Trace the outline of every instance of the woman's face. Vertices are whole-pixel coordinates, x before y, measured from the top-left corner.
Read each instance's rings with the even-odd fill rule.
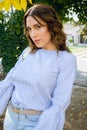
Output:
[[[32,16],[28,16],[26,19],[26,26],[30,37],[35,44],[38,48],[50,49],[54,49],[54,45],[51,40],[51,35],[49,31],[48,30],[47,23],[40,19],[41,18],[35,17],[37,20],[35,20]]]

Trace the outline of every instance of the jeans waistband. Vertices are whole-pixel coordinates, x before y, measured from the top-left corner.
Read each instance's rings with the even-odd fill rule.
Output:
[[[43,111],[29,109],[19,108],[14,107],[10,101],[9,106],[11,107],[12,111],[18,114],[30,115],[41,114],[42,112]]]

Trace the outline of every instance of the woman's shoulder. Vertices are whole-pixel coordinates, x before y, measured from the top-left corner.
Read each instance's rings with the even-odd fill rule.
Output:
[[[76,62],[76,58],[75,55],[69,52],[65,51],[59,51],[59,60],[61,64],[65,64],[74,63]]]
[[[75,58],[75,55],[73,53],[66,51],[59,51],[59,57],[64,58],[64,59],[66,58],[72,59],[70,58]],[[68,60],[69,59],[67,59],[67,60]]]
[[[22,52],[23,53],[27,52],[25,51],[30,51],[30,47],[28,46],[25,48],[24,49]]]
[[[28,46],[22,51],[22,55],[21,53],[23,59],[24,59],[29,55],[30,51],[30,47]]]

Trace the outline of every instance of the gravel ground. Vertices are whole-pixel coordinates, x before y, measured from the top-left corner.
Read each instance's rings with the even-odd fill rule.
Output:
[[[65,129],[63,130],[87,130],[87,88],[85,87],[79,87],[75,86],[75,88],[73,90],[72,96],[72,100],[70,105],[66,112],[66,118]]]

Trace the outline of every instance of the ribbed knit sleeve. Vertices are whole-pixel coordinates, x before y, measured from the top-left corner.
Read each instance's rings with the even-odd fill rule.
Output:
[[[71,53],[68,57],[66,56],[60,60],[59,64],[60,68],[60,71],[58,72],[56,88],[55,88],[52,99],[52,105],[50,107],[43,111],[39,119],[38,123],[34,129],[35,130],[63,130],[65,119],[65,111],[68,106],[70,103],[71,95],[72,91],[72,87],[74,82],[76,71],[76,60],[75,58]]]
[[[11,79],[14,72],[18,65],[24,60],[24,56],[26,52],[29,48],[28,46],[27,48],[25,48],[19,57],[18,60],[14,66],[14,67],[11,68],[11,69],[7,74],[4,80],[5,81],[7,81],[11,82]],[[0,83],[3,82],[3,81],[0,81]]]
[[[7,105],[9,100],[11,97],[14,87],[13,83],[12,82],[12,76],[14,72],[16,67],[22,62],[23,56],[23,55],[25,51],[22,51],[24,52],[20,55],[18,60],[14,67],[9,71],[5,79],[1,81],[0,82],[0,113],[1,115],[4,111]]]
[[[14,72],[16,67],[22,62],[23,58],[23,56],[27,48],[25,49],[24,50],[20,56],[19,56],[18,60],[15,65],[7,74],[4,80],[0,81],[0,96],[3,95],[4,91],[7,91],[5,90],[9,88],[7,87],[13,87],[12,80],[12,76]],[[11,90],[13,89],[8,89]]]

